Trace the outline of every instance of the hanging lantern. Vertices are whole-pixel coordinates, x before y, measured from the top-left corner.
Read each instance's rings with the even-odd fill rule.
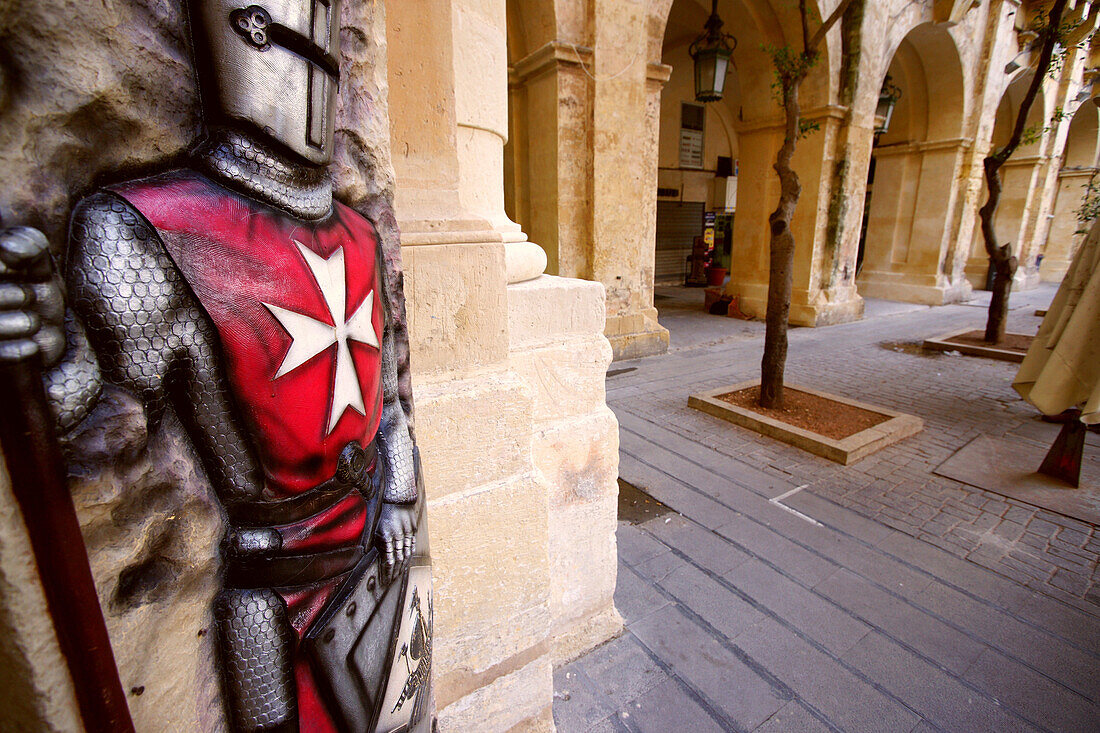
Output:
[[[725,80],[737,41],[732,34],[722,32],[723,22],[717,14],[717,0],[712,0],[712,11],[704,26],[704,32],[693,41],[689,48],[689,53],[694,63],[695,99],[700,102],[719,101],[723,96]]]
[[[887,74],[884,80],[875,114],[875,123],[874,134],[878,136],[888,131],[892,116],[897,103],[902,95],[901,89],[893,83],[891,75]]]

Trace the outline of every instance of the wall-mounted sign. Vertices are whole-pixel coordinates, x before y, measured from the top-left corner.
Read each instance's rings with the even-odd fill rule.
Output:
[[[704,144],[703,131],[681,128],[680,133],[680,166],[684,168],[695,168],[702,169],[704,164],[703,157]]]

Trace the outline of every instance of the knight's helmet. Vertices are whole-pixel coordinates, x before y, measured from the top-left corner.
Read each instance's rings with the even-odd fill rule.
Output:
[[[340,0],[236,0],[189,0],[190,19],[200,83],[200,93],[205,121],[208,127],[227,126],[260,135],[314,165],[325,165],[331,161],[338,76]]]

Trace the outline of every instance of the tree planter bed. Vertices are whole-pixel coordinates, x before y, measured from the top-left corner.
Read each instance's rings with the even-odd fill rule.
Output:
[[[922,345],[925,349],[941,351],[957,351],[965,355],[982,357],[1018,363],[1022,362],[1027,351],[1027,346],[1020,346],[1025,343],[1029,345],[1034,337],[1026,334],[1005,333],[1005,342],[997,346],[991,346],[983,343],[984,330],[966,329],[942,336],[924,340]]]
[[[845,419],[837,421],[854,424],[853,432],[845,437],[829,437],[760,412],[759,406],[741,406],[730,401],[738,401],[738,393],[758,387],[760,383],[758,379],[689,396],[689,406],[717,417],[844,465],[848,465],[882,448],[923,430],[923,421],[917,417],[795,385],[786,385],[787,395],[799,398],[799,402],[819,405],[835,414],[846,413]],[[741,401],[745,401],[745,395],[741,395]],[[870,426],[859,427],[860,423]],[[796,414],[794,420],[801,420]]]

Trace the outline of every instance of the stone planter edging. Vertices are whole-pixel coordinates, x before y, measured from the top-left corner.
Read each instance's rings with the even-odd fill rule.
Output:
[[[923,429],[923,421],[917,417],[793,384],[785,385],[797,390],[887,416],[888,420],[840,440],[832,439],[782,422],[773,418],[728,403],[716,398],[720,395],[758,385],[758,379],[710,390],[689,396],[688,406],[844,465],[849,465],[880,449],[917,433]]]
[[[945,335],[924,340],[922,344],[923,348],[936,351],[957,351],[962,354],[1018,363],[1023,362],[1024,354],[1004,349],[993,347],[954,343],[947,340],[977,330],[973,328],[967,328],[962,330],[949,333]]]

